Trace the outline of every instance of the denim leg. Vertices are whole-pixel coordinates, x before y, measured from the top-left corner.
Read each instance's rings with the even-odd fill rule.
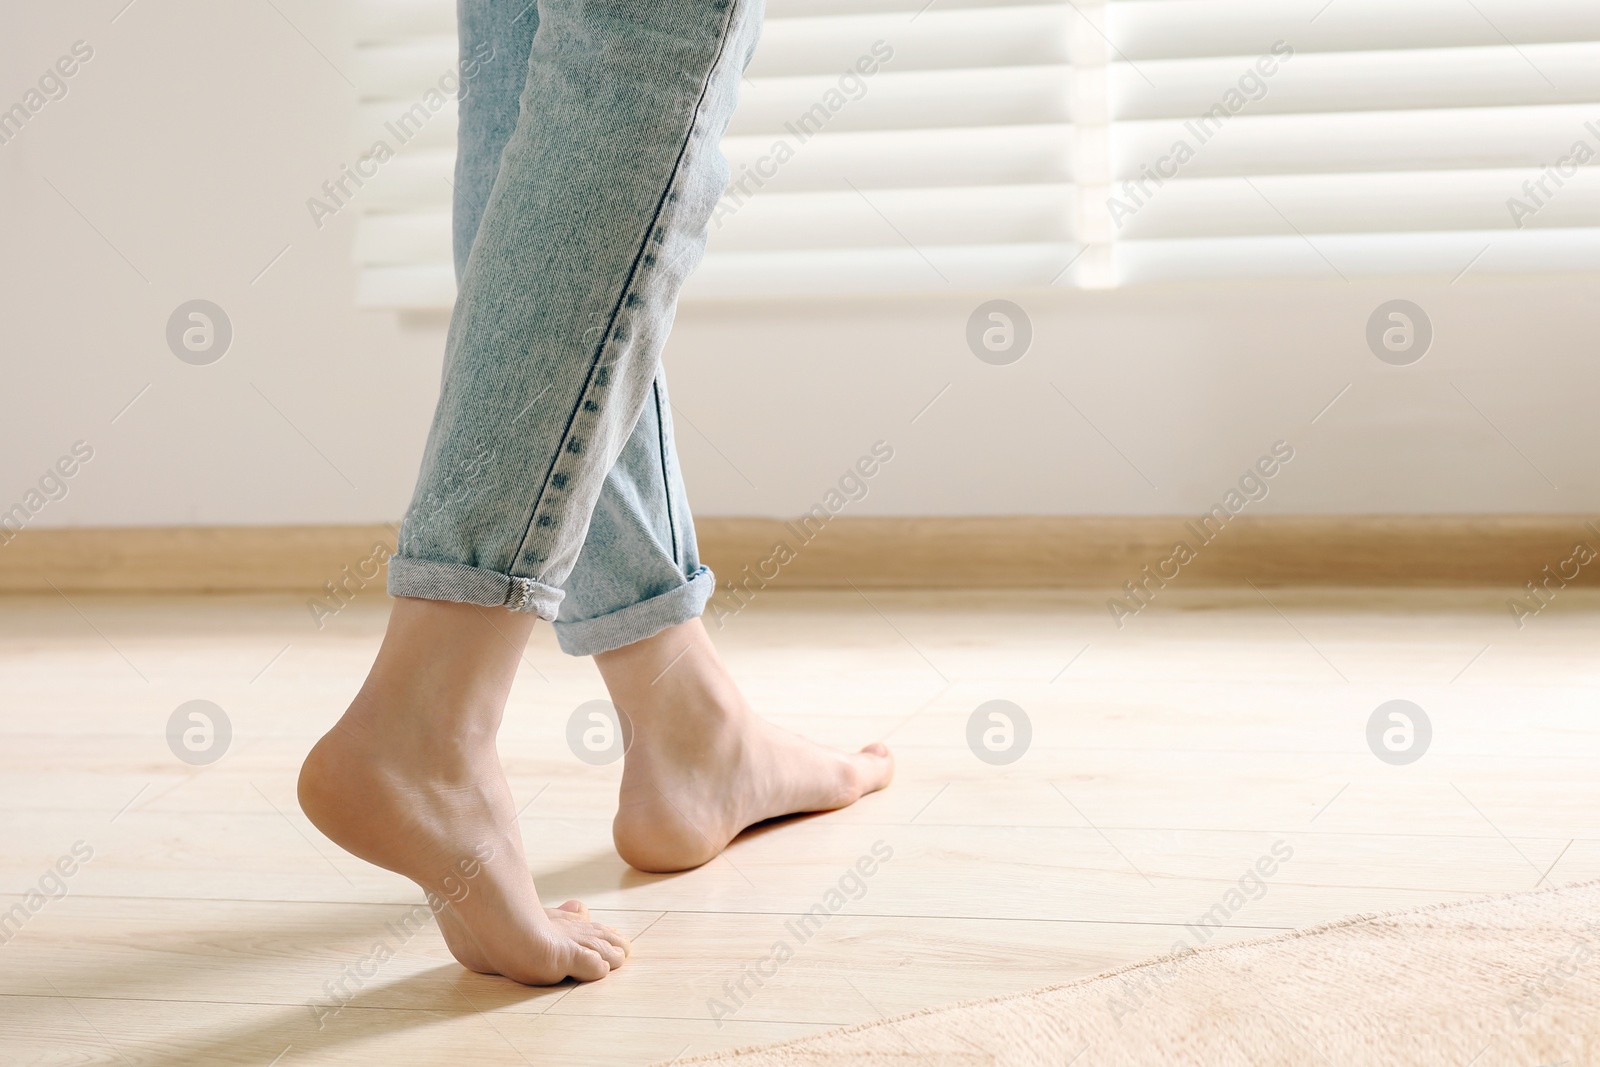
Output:
[[[699,562],[694,527],[686,505],[686,493],[679,472],[664,378],[658,374],[642,415],[606,480],[554,625],[561,648],[571,655],[591,655],[631,644],[676,624],[701,616],[716,584],[712,571]]]
[[[701,254],[708,217],[727,180],[717,147],[759,27],[759,5],[745,0],[590,4],[553,0],[535,10],[498,0],[461,0],[462,55],[479,57],[471,79],[464,68],[455,237],[460,290],[447,344],[444,383],[418,485],[390,571],[392,594],[507,606],[555,619],[563,648],[578,655],[618,647],[700,614],[714,583],[698,559],[672,441],[671,419],[658,359],[682,282]],[[519,53],[529,56],[523,85],[512,76]]]

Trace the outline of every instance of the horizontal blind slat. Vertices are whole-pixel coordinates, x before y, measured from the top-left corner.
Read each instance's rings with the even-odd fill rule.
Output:
[[[827,250],[709,254],[684,288],[685,299],[803,296],[918,292],[933,289],[985,289],[993,287],[1033,287],[1072,283],[1072,267],[1082,247],[1074,244],[1024,243],[1008,245],[927,246],[917,249],[889,247],[856,251]]]
[[[1135,63],[1147,60],[1257,54],[1269,50],[1275,41],[1284,40],[1301,53],[1336,52],[1585,42],[1600,38],[1600,6],[1589,0],[1463,0],[1264,0],[1118,0],[1110,5],[1106,30],[1120,57]]]
[[[1076,16],[1069,7],[1035,5],[967,11],[930,8],[913,18],[897,13],[795,19],[769,18],[764,25],[760,45],[745,74],[751,79],[830,73],[883,63],[898,71],[971,69],[1059,64],[1067,62],[1067,22]]]
[[[729,133],[736,136],[763,134],[796,136],[825,129],[829,132],[1059,123],[1071,121],[1066,66],[1046,66],[931,72],[896,72],[885,68],[866,82],[865,87],[852,95],[840,90],[837,77],[825,76],[752,80],[742,87],[740,104],[730,124]]]
[[[1072,176],[1070,126],[1063,124],[973,127],[954,129],[920,129],[820,134],[808,141],[804,150],[780,163],[772,137],[758,135],[725,137],[722,147],[730,169],[730,198],[822,189],[900,187],[922,184],[928,187],[1069,181]]]
[[[1116,120],[1199,116],[1220,106],[1251,114],[1274,114],[1428,109],[1433,108],[1547,105],[1600,102],[1600,41],[1568,44],[1314,54],[1299,53],[1274,63],[1274,73],[1257,67],[1258,54],[1113,65],[1112,73]]]
[[[1562,187],[1547,184],[1551,194],[1536,211],[1514,215],[1507,201],[1527,196],[1522,183],[1539,179],[1540,172],[1529,170],[1442,171],[1411,173],[1265,176],[1248,181],[1237,179],[1177,180],[1155,190],[1145,204],[1123,220],[1118,240],[1158,238],[1378,232],[1398,234],[1437,230],[1493,231],[1535,227],[1600,227],[1600,171],[1587,167],[1566,178]]]
[[[1321,235],[1310,243],[1296,235],[1175,240],[1126,241],[1116,247],[1116,276],[1121,284],[1134,285],[1196,280],[1217,281],[1296,278],[1327,280],[1337,285],[1358,277],[1431,276],[1451,280],[1470,268],[1474,276],[1562,271],[1600,271],[1600,244],[1593,229],[1533,229],[1511,232],[1442,231],[1403,234],[1373,233]]]
[[[1548,107],[1517,107],[1266,116],[1241,115],[1230,120],[1224,133],[1201,142],[1193,126],[1176,119],[1119,123],[1112,134],[1113,176],[1118,179],[1135,178],[1143,172],[1179,171],[1184,178],[1402,170],[1488,169],[1519,166],[1542,167],[1567,155],[1576,142],[1587,139],[1600,148],[1600,106],[1565,105]],[[1180,145],[1193,151],[1179,167],[1178,158],[1186,155]]]
[[[708,248],[713,251],[879,247],[1069,241],[1074,235],[1069,213],[1070,187],[1059,185],[1013,185],[1005,187],[924,188],[875,190],[869,195],[855,191],[760,195],[713,220]]]

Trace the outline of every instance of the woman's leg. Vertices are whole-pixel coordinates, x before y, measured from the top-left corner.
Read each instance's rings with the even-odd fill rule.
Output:
[[[606,478],[554,623],[559,640],[570,655],[595,655],[614,702],[631,716],[636,738],[629,750],[614,833],[618,850],[631,864],[646,870],[675,870],[699,865],[716,855],[744,826],[787,813],[838,808],[887,783],[892,766],[881,746],[849,758],[775,729],[752,714],[699,621],[715,579],[698,559],[694,529],[675,449],[664,371],[659,369],[642,414]],[[519,119],[519,93],[502,68],[487,65],[462,102],[453,217],[457,278],[464,272],[505,147]],[[533,18],[520,0],[477,0],[463,7],[462,60],[493,51],[478,38],[502,40],[510,53],[526,52],[532,43]]]
[[[532,615],[552,616],[567,651],[595,653],[614,698],[636,723],[617,824],[618,849],[639,867],[674,870],[709,860],[745,825],[774,815],[839,806],[887,782],[891,765],[881,745],[847,758],[773,729],[748,712],[697,620],[712,580],[698,562],[671,441],[670,414],[656,362],[681,280],[698,257],[707,219],[726,178],[716,146],[754,35],[756,15],[721,0],[670,13],[621,5],[576,17],[558,1],[544,8],[541,34],[494,0],[462,0],[463,54],[480,57],[479,79],[467,86],[458,192],[458,253],[468,259],[446,356],[445,384],[417,491],[390,575],[397,604],[379,661],[344,721],[314,751],[302,780],[302,801],[319,826],[350,850],[435,889],[443,843],[498,840],[504,865],[483,861],[495,891],[467,895],[439,916],[448,941],[462,963],[529,981],[598,976],[621,961],[626,942],[588,919],[575,902],[545,913],[534,898],[492,740]],[[533,53],[516,115],[470,39],[476,33]],[[395,812],[371,803],[371,768],[400,796]],[[479,235],[477,197],[488,169],[495,173]]]
[[[493,59],[478,58],[466,93],[488,92],[503,63],[523,66],[522,104],[489,194],[452,318],[441,395],[417,488],[389,574],[396,605],[377,661],[348,712],[308,757],[301,779],[301,804],[318,827],[354,854],[414,879],[429,893],[450,949],[464,965],[533,983],[602,976],[625,957],[627,942],[571,904],[547,912],[539,906],[493,740],[532,621],[555,616],[605,480],[653,391],[659,353],[682,281],[698,258],[709,214],[726,181],[717,149],[760,18],[751,0],[545,0],[535,35],[488,0],[462,0],[464,38],[485,32],[506,49]]]

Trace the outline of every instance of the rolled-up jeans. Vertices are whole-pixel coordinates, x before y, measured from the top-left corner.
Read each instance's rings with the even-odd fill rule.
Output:
[[[700,562],[677,460],[660,355],[684,280],[702,256],[709,217],[728,180],[719,146],[761,24],[761,0],[480,0],[458,0],[462,61],[459,148],[455,174],[454,237],[458,290],[446,343],[442,388],[415,489],[388,572],[391,595],[506,607],[553,621],[563,650],[581,656],[622,647],[701,614],[715,582]]]

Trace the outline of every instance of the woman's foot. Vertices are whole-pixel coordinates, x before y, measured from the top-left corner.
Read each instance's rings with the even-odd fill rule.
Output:
[[[784,815],[842,808],[890,783],[894,759],[880,742],[851,755],[820,746],[763,721],[749,708],[717,654],[700,620],[694,619],[640,642],[595,657],[615,705],[631,719],[632,739],[626,757],[613,835],[620,856],[635,868],[653,872],[678,871],[702,865],[720,853],[737,834],[754,823]]]
[[[541,907],[523,851],[513,801],[493,742],[532,616],[459,604],[399,598],[383,643],[369,678],[345,715],[314,747],[300,772],[299,800],[307,816],[329,838],[359,858],[407,876],[423,888],[451,953],[466,967],[533,985],[602,978],[627,957],[629,942],[610,927],[590,921],[586,907],[573,900],[554,910]]]

